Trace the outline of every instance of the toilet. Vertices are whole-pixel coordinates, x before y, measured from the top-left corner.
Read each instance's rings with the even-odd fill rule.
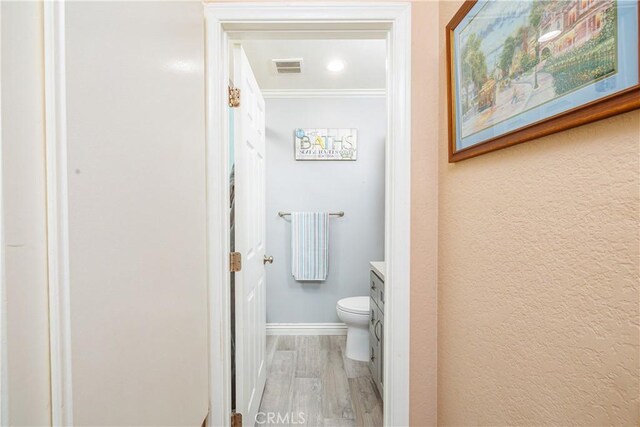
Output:
[[[338,301],[336,307],[337,314],[341,321],[347,325],[346,356],[351,359],[359,361],[369,361],[369,334],[368,327],[370,307],[370,298],[366,296],[353,297],[345,298]]]

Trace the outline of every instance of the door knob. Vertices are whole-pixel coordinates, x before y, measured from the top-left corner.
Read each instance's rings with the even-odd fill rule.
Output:
[[[273,256],[267,256],[265,255],[263,259],[263,264],[268,264],[266,263],[272,264],[273,262]]]

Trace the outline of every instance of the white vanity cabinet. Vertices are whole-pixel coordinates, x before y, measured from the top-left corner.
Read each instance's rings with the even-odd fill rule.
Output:
[[[370,309],[369,330],[370,334],[369,341],[369,352],[370,360],[369,364],[373,379],[377,386],[381,396],[383,395],[383,380],[384,356],[383,352],[384,344],[384,299],[385,295],[384,272],[384,262],[372,262],[370,274]]]

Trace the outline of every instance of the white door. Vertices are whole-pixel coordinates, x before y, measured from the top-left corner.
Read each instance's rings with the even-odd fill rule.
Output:
[[[208,413],[208,344],[205,141],[205,99],[203,6],[199,1],[176,2],[65,2],[66,93],[70,286],[69,294],[72,397],[73,422],[79,426],[200,426]]]
[[[240,45],[235,45],[233,51],[233,78],[234,86],[240,89],[240,105],[234,113],[235,175],[235,250],[242,255],[242,270],[236,274],[235,289],[235,317],[236,331],[235,335],[236,385],[236,411],[243,414],[243,424],[253,426],[260,403],[266,380],[266,365],[265,361],[266,341],[266,303],[264,258],[265,254],[265,103],[244,51]]]

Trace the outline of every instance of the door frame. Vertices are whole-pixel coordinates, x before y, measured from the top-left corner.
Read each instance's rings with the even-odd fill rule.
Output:
[[[3,166],[2,110],[2,92],[0,83],[0,425],[9,425],[8,410],[9,407],[8,402],[9,396],[8,394],[7,337],[6,291],[5,274],[5,251],[4,216]],[[0,82],[1,84],[2,57],[1,53],[2,39],[2,4],[0,4]]]
[[[410,290],[411,134],[411,4],[407,2],[334,2],[318,3],[280,2],[235,2],[231,3],[205,3],[207,108],[206,127],[208,277],[210,365],[210,408],[209,425],[229,425],[231,409],[230,288],[229,253],[230,249],[229,214],[228,125],[227,88],[229,80],[229,48],[230,32],[261,30],[270,25],[293,28],[298,24],[322,23],[324,27],[366,29],[386,32],[388,44],[387,61],[387,137],[385,166],[385,214],[386,306],[384,330],[384,425],[409,425]]]
[[[44,2],[43,11],[44,94],[45,122],[46,211],[47,219],[47,254],[49,309],[49,325],[51,412],[52,426],[73,425],[73,397],[70,314],[69,229],[68,194],[66,72],[66,57],[65,0],[51,2]]]

